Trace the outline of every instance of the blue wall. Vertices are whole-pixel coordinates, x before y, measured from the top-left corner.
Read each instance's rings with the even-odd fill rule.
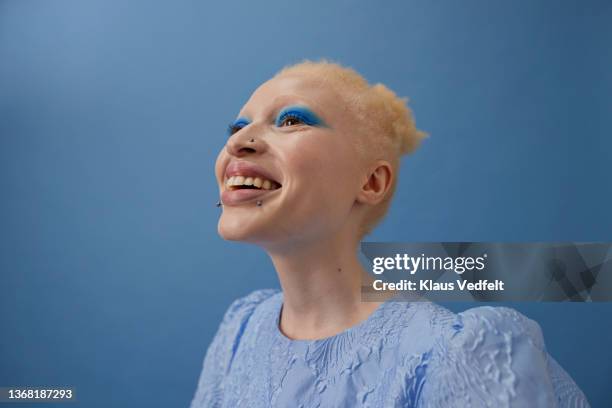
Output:
[[[432,135],[417,153],[403,161],[399,190],[388,217],[369,241],[612,241],[611,120],[612,92],[611,3],[603,1],[540,1],[352,2],[240,2],[62,1],[2,0],[0,12],[0,385],[72,385],[84,407],[137,406],[186,407],[194,392],[204,353],[228,304],[256,288],[279,287],[270,262],[258,248],[223,241],[216,235],[217,193],[213,173],[214,157],[224,143],[226,126],[256,86],[286,64],[305,58],[333,58],[411,98],[419,127]],[[612,375],[612,332],[609,324],[612,304],[521,304],[513,306],[542,324],[550,353],[570,372],[595,406],[610,406],[609,379]]]

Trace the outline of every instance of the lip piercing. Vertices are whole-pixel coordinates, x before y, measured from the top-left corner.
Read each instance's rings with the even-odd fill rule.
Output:
[[[257,206],[262,206],[262,201],[260,200],[259,199],[256,203]],[[222,205],[221,201],[217,201],[216,206],[217,207],[221,207]]]
[[[251,142],[251,143],[255,141],[252,137],[249,141]]]

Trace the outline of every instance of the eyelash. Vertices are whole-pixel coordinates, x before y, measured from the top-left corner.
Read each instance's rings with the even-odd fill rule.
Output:
[[[299,115],[295,113],[288,113],[286,114],[285,114],[277,120],[277,126],[281,127],[283,123],[287,120],[291,120],[297,122],[296,124],[301,124],[305,123],[304,119]],[[293,125],[288,125],[290,126],[294,126],[295,124]]]
[[[287,120],[291,120],[297,122],[294,124],[288,126],[293,126],[297,124],[306,124],[307,122],[300,114],[292,112],[282,115],[277,121],[276,123],[278,127],[281,127],[283,123]],[[229,136],[233,135],[249,124],[249,123],[240,122],[236,123],[231,123],[228,125],[227,132]]]
[[[236,123],[232,123],[228,125],[227,132],[229,136],[230,136],[236,133],[243,128],[249,124],[247,123],[240,122]]]

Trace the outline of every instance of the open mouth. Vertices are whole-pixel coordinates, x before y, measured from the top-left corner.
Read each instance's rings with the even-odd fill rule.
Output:
[[[226,179],[225,184],[228,190],[233,191],[243,189],[271,190],[275,190],[281,188],[281,184],[273,180],[268,179],[260,177],[244,176],[240,175],[236,175]]]

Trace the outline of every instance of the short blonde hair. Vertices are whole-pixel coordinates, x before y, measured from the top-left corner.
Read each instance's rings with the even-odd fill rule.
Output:
[[[370,85],[367,80],[353,69],[324,59],[318,61],[305,60],[299,63],[287,66],[280,70],[274,77],[298,74],[306,74],[313,75],[315,80],[335,90],[343,102],[358,120],[359,138],[357,148],[362,157],[368,159],[384,159],[390,162],[394,173],[390,190],[382,201],[370,210],[361,227],[360,238],[369,233],[383,219],[387,212],[396,188],[400,157],[413,152],[428,134],[416,129],[415,121],[411,109],[407,106],[408,98],[400,98],[383,84]]]

